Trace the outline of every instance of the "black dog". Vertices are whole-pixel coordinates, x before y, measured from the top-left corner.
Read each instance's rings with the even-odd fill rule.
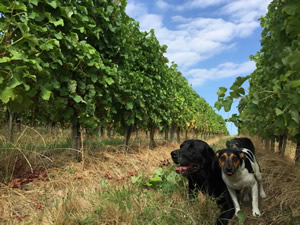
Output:
[[[204,193],[217,198],[217,203],[221,209],[221,215],[218,217],[217,222],[218,225],[228,225],[228,220],[232,218],[234,214],[234,206],[232,200],[230,196],[227,188],[222,178],[221,173],[221,169],[217,160],[215,153],[206,142],[199,140],[187,140],[180,145],[180,149],[172,151],[171,154],[174,163],[181,165],[176,168],[176,172],[180,173],[188,179],[189,193],[190,198],[196,197],[199,190]]]
[[[248,149],[254,153],[255,155],[255,148],[252,142],[249,138],[243,137],[241,138],[234,138],[229,141],[226,142],[226,147],[229,149],[236,149],[236,150],[244,148]]]

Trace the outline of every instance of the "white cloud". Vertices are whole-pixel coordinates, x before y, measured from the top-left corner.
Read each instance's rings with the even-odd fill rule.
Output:
[[[244,38],[250,36],[254,31],[256,29],[261,26],[260,25],[258,22],[251,21],[253,22],[248,22],[238,23],[236,27],[236,31],[239,37]]]
[[[230,22],[224,21],[224,20],[220,18],[214,19],[216,18],[194,18],[189,20],[185,19],[186,22],[184,22],[178,25],[178,28],[182,30],[186,29],[189,33],[191,35],[197,36],[204,40],[214,41],[221,42],[226,42],[232,40],[232,39],[236,34],[237,36],[236,30],[238,25]],[[183,18],[182,21],[184,21]]]
[[[133,0],[129,1],[126,7],[126,11],[127,15],[128,15],[136,19],[140,17],[140,16],[145,14],[147,13],[147,9],[146,8],[143,4],[137,3]]]
[[[226,2],[229,0],[208,0],[210,1],[206,0],[193,0],[187,3],[186,4],[186,5],[190,5],[193,9],[194,7],[198,8],[205,8],[209,6],[218,5]]]
[[[161,0],[157,0],[155,4],[157,8],[164,10],[169,9],[172,7],[172,6],[165,1]]]
[[[194,65],[198,62],[208,58],[200,54],[195,51],[174,51],[176,52],[168,53],[167,52],[166,56],[170,61],[170,62],[174,61],[177,65],[180,65],[184,67],[188,67]]]
[[[203,9],[212,6],[221,6],[220,11],[216,11],[215,14],[227,15],[232,20],[236,22],[257,22],[259,17],[266,14],[268,5],[273,0],[188,0],[181,4],[177,4],[172,5],[164,0],[156,0],[156,6],[161,9],[175,10],[179,11],[183,11],[195,9]]]
[[[163,26],[163,17],[159,15],[145,13],[137,18],[140,23],[141,30],[148,31],[151,29],[155,29],[155,33],[161,44],[165,44],[168,46],[167,55],[170,61],[175,61],[179,66],[179,67],[184,69],[188,67],[196,64],[199,62],[214,56],[225,50],[232,48],[235,44],[232,42],[234,38],[248,36],[260,25],[257,23],[242,23],[238,24],[223,20],[222,18],[185,18],[181,16],[176,16],[171,19],[177,23],[176,29],[170,30]]]
[[[242,76],[248,75],[253,72],[256,68],[255,63],[252,61],[248,61],[240,64],[236,64],[231,62],[224,63],[219,65],[215,68],[207,69],[193,69],[186,72],[185,74],[188,80],[193,86],[193,87],[202,85],[204,83],[208,80],[218,80],[229,77]]]
[[[245,37],[249,35],[258,27],[258,23],[247,23],[237,24],[220,19],[208,18],[196,18],[192,19],[180,17],[176,17],[172,21],[178,21],[177,29],[172,30],[162,27],[159,29],[155,29],[156,34],[161,44],[166,44],[168,47],[168,57],[171,61],[175,61],[179,66],[179,67],[184,69],[190,66],[196,65],[199,62],[214,56],[235,46],[234,38],[241,37]]]
[[[183,4],[174,6],[173,8],[179,11],[182,11],[187,9],[202,8],[206,8],[212,6],[223,4],[229,1],[230,0],[190,0]]]
[[[157,0],[157,6],[161,5],[161,7],[167,7],[170,9],[181,11],[195,9],[202,9],[207,8],[213,6],[223,6],[221,13],[228,15],[233,19],[236,19],[243,22],[256,21],[259,17],[267,12],[267,7],[272,0],[188,0],[181,4],[173,5],[170,4],[165,1],[161,0]]]
[[[184,23],[190,21],[190,19],[184,17],[179,15],[180,16],[174,16],[171,18],[173,22]]]
[[[231,2],[225,6],[221,9],[221,13],[225,15],[229,15],[233,20],[241,22],[246,22],[257,21],[257,19],[261,16],[266,14],[268,5],[273,0],[246,0],[248,1],[242,0],[237,0]]]
[[[163,23],[162,22],[162,16],[157,15],[153,14],[145,14],[139,18],[140,24],[141,31],[142,30],[148,31],[152,29],[153,29],[157,30],[162,28]]]
[[[171,63],[173,61],[179,65],[180,70],[189,72],[185,73],[193,85],[200,85],[207,80],[218,79],[225,77],[247,74],[251,73],[255,67],[254,62],[247,62],[240,64],[229,63],[220,65],[212,69],[197,69],[189,70],[190,67],[195,67],[198,63],[213,57],[223,52],[232,48],[236,45],[237,38],[244,38],[250,36],[259,26],[257,19],[261,14],[265,14],[267,5],[271,0],[199,0],[186,0],[180,5],[171,5],[169,0],[157,0],[155,6],[162,10],[171,9],[175,9],[179,7],[202,8],[215,5],[224,6],[218,13],[228,17],[218,18],[207,18],[201,17],[187,18],[179,14],[170,18],[170,22],[172,22],[173,28],[169,29],[164,24],[164,19],[163,14],[159,15],[157,14],[149,13],[146,7],[135,0],[130,0],[126,11],[128,15],[133,17],[140,22],[141,30],[148,31],[155,28],[155,34],[161,44],[166,44],[168,48],[166,55]]]

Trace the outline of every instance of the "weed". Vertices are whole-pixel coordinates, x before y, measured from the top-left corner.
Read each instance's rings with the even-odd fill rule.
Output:
[[[69,167],[67,167],[66,170],[68,172],[71,174],[75,174],[75,170],[73,168]]]
[[[163,192],[167,192],[178,191],[179,187],[183,187],[186,180],[185,178],[175,172],[175,166],[168,166],[170,167],[160,168],[156,169],[153,174],[150,178],[146,176],[142,172],[140,175],[131,177],[131,182],[134,184],[141,186],[150,187],[154,189],[161,189]]]
[[[245,212],[243,209],[239,211],[237,216],[238,218],[238,224],[240,225],[244,225],[245,222],[247,217]]]

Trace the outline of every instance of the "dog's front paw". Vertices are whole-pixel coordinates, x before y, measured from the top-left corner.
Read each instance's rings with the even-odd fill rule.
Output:
[[[236,208],[235,211],[235,216],[238,216],[238,212],[240,211],[240,208]]]
[[[258,209],[253,209],[252,211],[252,215],[255,217],[260,217],[261,215],[260,210]]]

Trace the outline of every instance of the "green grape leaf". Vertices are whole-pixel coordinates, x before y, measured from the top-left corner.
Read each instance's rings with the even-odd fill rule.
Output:
[[[225,97],[225,94],[227,90],[228,89],[224,87],[220,87],[218,91],[217,92],[218,97]]]
[[[44,87],[42,87],[41,90],[41,95],[42,99],[46,100],[47,101],[50,99],[52,92],[46,88]]]
[[[9,102],[10,99],[14,100],[15,95],[14,94],[13,89],[12,89],[8,87],[7,87],[1,92],[0,90],[0,99],[4,104],[5,102],[5,104]]]

